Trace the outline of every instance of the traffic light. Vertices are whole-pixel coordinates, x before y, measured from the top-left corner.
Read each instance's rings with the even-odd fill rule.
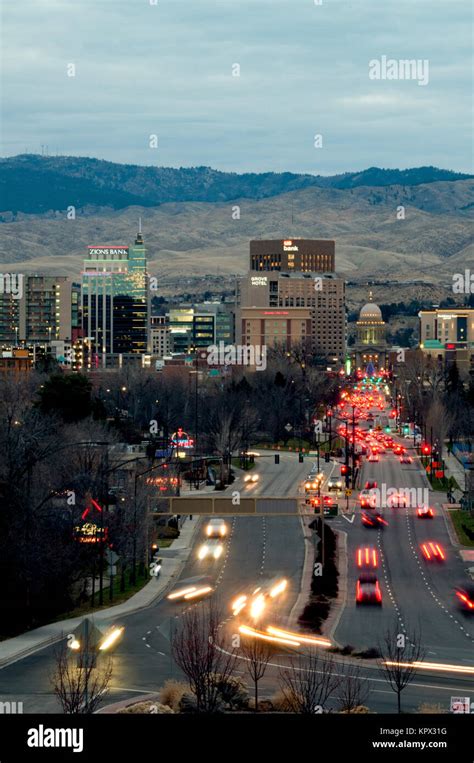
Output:
[[[404,435],[408,435],[410,430],[409,425],[404,425],[403,430]]]
[[[422,445],[422,454],[425,455],[430,455],[431,451],[430,445],[426,443]]]
[[[303,463],[304,462],[304,458],[303,453],[300,452],[299,455],[299,463]]]
[[[387,425],[385,428],[385,433],[389,434],[391,433],[391,429],[390,426]]]
[[[325,456],[325,461],[326,463],[330,462],[330,453],[328,452],[326,452],[324,458]]]
[[[280,454],[275,454],[274,457],[274,462],[275,464],[279,464],[280,462]]]
[[[344,464],[342,465],[341,466],[341,475],[346,475],[348,472],[348,467]]]

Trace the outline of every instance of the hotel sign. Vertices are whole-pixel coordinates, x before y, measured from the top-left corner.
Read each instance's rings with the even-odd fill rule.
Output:
[[[268,278],[265,276],[252,276],[251,279],[251,285],[254,286],[266,286],[268,282]]]

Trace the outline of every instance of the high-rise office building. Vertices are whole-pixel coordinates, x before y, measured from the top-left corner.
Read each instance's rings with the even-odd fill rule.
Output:
[[[117,356],[130,355],[142,355],[148,352],[149,316],[149,296],[146,251],[139,222],[139,230],[133,246],[89,246],[82,276],[82,314],[84,339],[88,355],[87,367],[116,365]]]
[[[78,337],[80,329],[80,284],[74,282],[65,276],[33,274],[23,276],[23,286],[21,298],[16,298],[11,294],[0,294],[0,343],[6,345],[23,343],[27,345],[47,345],[56,340],[74,340]]]
[[[170,351],[170,330],[167,315],[158,315],[156,316],[151,316],[150,323],[150,342],[152,355],[160,359],[168,355]]]
[[[71,340],[79,325],[80,285],[71,281],[66,276],[28,275],[25,280],[25,291],[23,299],[24,309],[20,309],[20,339],[30,343],[44,343],[56,340]]]
[[[429,356],[443,366],[451,364],[455,362],[463,376],[474,372],[474,309],[467,307],[462,308],[435,308],[431,310],[423,310],[419,312],[420,326],[420,348],[425,356]]]
[[[334,272],[335,266],[335,242],[331,240],[312,240],[295,238],[297,239],[259,240],[251,240],[250,245],[250,270],[258,272],[273,272],[277,271],[286,272]]]
[[[180,308],[172,308],[169,312],[168,316],[170,336],[170,348],[171,352],[177,354],[193,352],[193,348],[206,349],[211,345],[215,344],[215,331],[216,321],[214,313],[198,311],[195,307],[184,307]]]
[[[309,309],[310,321],[309,330],[305,330],[306,341],[315,357],[320,363],[337,364],[344,361],[346,348],[345,281],[334,272],[335,262],[334,256],[335,246],[333,241],[289,239],[274,241],[252,241],[250,245],[250,271],[248,276],[237,281],[237,307],[236,334],[238,343],[249,343],[244,311],[250,308],[267,308],[271,310],[286,311],[287,319],[296,319],[291,338],[287,331],[285,341],[293,343],[301,340],[298,324],[301,308]]]

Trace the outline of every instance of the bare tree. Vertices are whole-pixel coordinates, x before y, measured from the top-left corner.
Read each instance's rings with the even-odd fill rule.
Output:
[[[346,667],[344,675],[339,688],[339,710],[343,712],[350,713],[360,706],[365,704],[370,692],[368,680],[362,676],[360,667],[349,662]]]
[[[218,711],[220,700],[220,687],[233,676],[237,657],[236,651],[229,648],[224,629],[220,627],[221,620],[218,606],[212,598],[204,604],[195,606],[185,612],[180,625],[172,638],[172,654],[176,663],[186,676],[190,688],[196,699],[196,712],[212,713]]]
[[[67,647],[63,646],[55,655],[55,666],[50,679],[54,693],[58,699],[65,714],[91,714],[95,712],[108,692],[113,670],[112,657],[98,657],[93,653],[82,650],[78,653],[68,654]],[[99,667],[97,663],[98,658],[103,661]]]
[[[299,654],[296,659],[290,660],[290,665],[280,669],[280,687],[291,712],[308,715],[324,711],[327,707],[327,703],[341,683],[342,676],[336,672],[336,665],[332,656],[326,652],[322,654],[315,649],[311,649],[305,654]]]
[[[379,646],[381,656],[379,663],[386,681],[397,696],[398,713],[401,713],[401,693],[413,679],[416,673],[418,663],[423,661],[426,652],[421,642],[421,633],[414,630],[410,633],[401,633],[398,622],[396,619],[393,624],[386,632]]]
[[[245,659],[245,666],[250,678],[254,685],[255,712],[258,712],[258,686],[259,682],[264,676],[268,666],[269,661],[274,651],[270,643],[257,638],[251,638],[248,640],[242,640],[241,645],[241,652]]]

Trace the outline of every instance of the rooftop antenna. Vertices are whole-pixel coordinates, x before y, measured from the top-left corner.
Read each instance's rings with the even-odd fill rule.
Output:
[[[142,233],[141,221],[141,217],[139,217],[138,224],[138,232],[140,236]]]

